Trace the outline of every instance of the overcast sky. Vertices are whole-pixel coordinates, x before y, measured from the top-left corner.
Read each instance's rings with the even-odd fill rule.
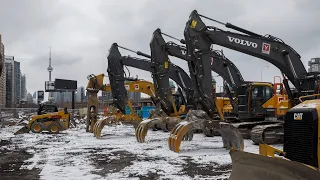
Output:
[[[92,74],[106,73],[108,49],[112,43],[116,42],[120,45],[150,54],[149,44],[152,33],[158,26],[164,32],[178,38],[183,38],[183,31],[187,20],[192,10],[196,9],[199,13],[220,21],[231,23],[259,34],[270,34],[280,38],[296,50],[302,57],[303,62],[308,69],[307,62],[311,57],[320,57],[320,25],[319,21],[320,13],[319,9],[320,5],[320,0],[270,0],[266,1],[246,0],[237,1],[233,0],[174,0],[51,0],[0,0],[0,30],[5,48],[5,55],[15,56],[15,60],[20,61],[22,73],[27,75],[27,90],[32,93],[37,90],[44,90],[44,81],[48,80],[48,74],[47,70],[49,53],[49,47],[52,46],[52,58],[53,78],[60,78],[78,80],[78,86],[87,86],[87,75]],[[223,49],[226,57],[233,61],[240,70],[245,80],[260,81],[262,68],[263,68],[263,81],[273,81],[273,76],[280,75],[280,71],[270,63],[254,57],[243,54],[222,47],[214,46],[218,49]],[[141,71],[129,67],[131,75],[137,75],[141,78],[152,80],[149,72]],[[172,62],[182,67],[188,72],[187,63],[179,59],[171,58]],[[213,25],[223,28],[222,26],[210,21],[204,21],[208,25]],[[123,50],[122,55],[135,55]],[[222,85],[222,79],[217,78],[218,86]],[[104,82],[108,83],[107,77]]]

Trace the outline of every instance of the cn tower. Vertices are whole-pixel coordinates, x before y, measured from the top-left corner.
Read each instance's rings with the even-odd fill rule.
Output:
[[[51,48],[50,46],[49,57],[49,65],[47,69],[49,73],[49,80],[50,84],[52,79],[51,78],[51,74],[53,70],[53,68],[51,66]],[[51,92],[49,92],[49,94],[48,98],[49,102],[51,102],[53,97],[53,93]]]
[[[51,74],[53,70],[53,68],[51,66],[51,48],[50,46],[49,59],[49,67],[47,69],[49,73],[49,81],[51,81]]]

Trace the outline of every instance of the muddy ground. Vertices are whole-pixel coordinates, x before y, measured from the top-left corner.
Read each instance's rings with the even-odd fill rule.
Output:
[[[166,139],[167,139],[168,133],[157,131],[148,131],[148,143],[142,144],[135,141],[135,137],[131,126],[110,127],[106,128],[103,139],[95,139],[92,134],[86,133],[84,129],[71,129],[61,134],[56,135],[46,134],[35,134],[31,133],[14,136],[12,133],[20,127],[12,127],[1,128],[0,155],[0,179],[79,179],[188,179],[207,178],[220,180],[227,179],[231,171],[231,160],[227,151],[222,148],[218,137],[210,138],[204,137],[200,134],[195,135],[193,142],[186,142],[181,153],[175,153],[168,150]],[[208,143],[204,143],[203,140],[208,140]],[[249,143],[249,147],[254,146]],[[256,151],[257,147],[252,148]],[[219,144],[214,146],[215,142]]]

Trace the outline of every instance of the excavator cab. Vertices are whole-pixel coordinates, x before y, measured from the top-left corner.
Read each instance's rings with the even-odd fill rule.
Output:
[[[179,94],[172,94],[174,100],[174,104],[178,113],[180,116],[181,117],[185,117],[186,113],[187,113],[186,110],[186,105],[184,101],[183,102],[183,97]]]
[[[268,112],[263,106],[269,99],[273,97],[274,93],[273,89],[273,85],[270,83],[252,82],[248,82],[239,88],[239,92],[238,111],[238,116],[241,122],[241,120],[259,119],[264,120],[268,113],[266,112]]]

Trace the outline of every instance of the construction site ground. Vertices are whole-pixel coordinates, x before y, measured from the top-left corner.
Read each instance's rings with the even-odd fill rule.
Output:
[[[0,176],[2,180],[9,179],[55,179],[59,180],[64,179],[76,179],[74,180],[86,179],[181,179],[185,180],[190,179],[228,179],[232,168],[231,161],[228,151],[222,147],[222,142],[221,137],[206,137],[202,134],[195,134],[193,141],[184,141],[181,145],[181,152],[177,153],[170,151],[167,144],[168,132],[149,130],[146,140],[147,142],[143,144],[137,142],[134,132],[134,127],[127,125],[117,125],[105,127],[102,132],[104,137],[97,139],[90,133],[85,132],[85,128],[84,124],[78,124],[76,128],[70,129],[59,134],[49,134],[45,133],[39,134],[30,133],[17,135],[12,134],[23,126],[7,126],[0,129]],[[251,140],[245,140],[245,151],[258,153],[258,146],[252,144]],[[282,149],[281,144],[275,146]]]

